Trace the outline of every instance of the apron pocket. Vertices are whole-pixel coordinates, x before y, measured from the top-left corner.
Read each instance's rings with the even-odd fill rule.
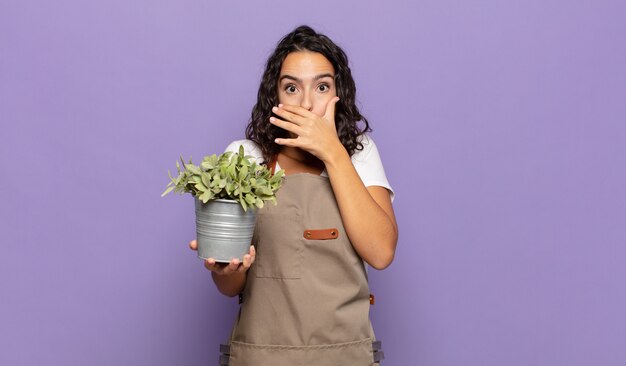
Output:
[[[257,278],[296,279],[301,278],[303,254],[304,252],[304,239],[302,236],[301,221],[301,217],[297,215],[273,214],[259,214],[257,221],[255,235],[255,244],[257,252],[255,262],[255,273]]]

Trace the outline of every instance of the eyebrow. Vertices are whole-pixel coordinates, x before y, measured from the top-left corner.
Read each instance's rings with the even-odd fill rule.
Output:
[[[279,82],[283,80],[284,79],[289,79],[300,83],[303,81],[302,80],[296,77],[286,74],[284,75],[283,75],[279,78]],[[329,73],[324,73],[326,74],[321,74],[314,77],[313,80],[316,81],[323,78],[328,77],[329,77],[334,79],[334,75],[333,75]]]

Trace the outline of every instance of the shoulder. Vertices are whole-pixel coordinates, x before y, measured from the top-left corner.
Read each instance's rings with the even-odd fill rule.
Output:
[[[363,150],[357,150],[352,156],[352,162],[361,179],[366,187],[371,186],[380,186],[389,190],[393,200],[394,192],[386,176],[380,154],[377,146],[371,136],[366,135],[362,135],[359,140],[363,146]]]
[[[378,149],[374,141],[370,136],[366,135],[361,135],[359,141],[363,147],[361,150],[356,150],[351,158],[353,163],[357,168],[360,167],[378,168],[382,169],[382,163]]]
[[[250,155],[254,157],[260,164],[263,160],[263,156],[261,150],[257,144],[250,140],[246,139],[242,139],[240,140],[236,140],[232,142],[226,147],[225,152],[238,152],[240,146],[243,146],[245,155]]]
[[[362,150],[356,150],[352,157],[353,161],[366,162],[372,155],[379,155],[377,146],[371,136],[365,135],[361,135],[358,140],[362,144],[363,148]]]

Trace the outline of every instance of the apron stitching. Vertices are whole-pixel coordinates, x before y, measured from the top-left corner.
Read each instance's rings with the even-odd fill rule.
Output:
[[[238,341],[231,341],[231,344],[245,347],[254,348],[264,348],[287,349],[325,349],[340,348],[350,346],[371,343],[373,338],[366,338],[366,339],[355,341],[340,343],[329,344],[319,345],[305,345],[301,346],[287,345],[262,345],[249,343]]]

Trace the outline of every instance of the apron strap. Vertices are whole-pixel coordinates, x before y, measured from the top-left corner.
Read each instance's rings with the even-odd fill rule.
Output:
[[[277,161],[277,157],[275,156],[273,156],[270,160],[268,166],[268,167],[270,170],[272,177],[275,173],[275,170]]]
[[[219,366],[227,366],[229,365],[229,361],[230,357],[229,355],[220,355],[219,362]]]
[[[372,342],[372,347],[373,351],[377,351],[381,350],[382,344],[383,343],[379,340]]]
[[[373,355],[374,361],[375,362],[380,362],[383,358],[384,360],[384,352],[382,351],[375,351]]]
[[[220,344],[220,352],[221,354],[219,358],[219,365],[222,366],[227,366],[229,365],[230,355],[230,345],[226,344]]]
[[[373,358],[375,363],[380,361],[385,358],[384,353],[381,348],[382,348],[382,342],[379,340],[372,342]]]

